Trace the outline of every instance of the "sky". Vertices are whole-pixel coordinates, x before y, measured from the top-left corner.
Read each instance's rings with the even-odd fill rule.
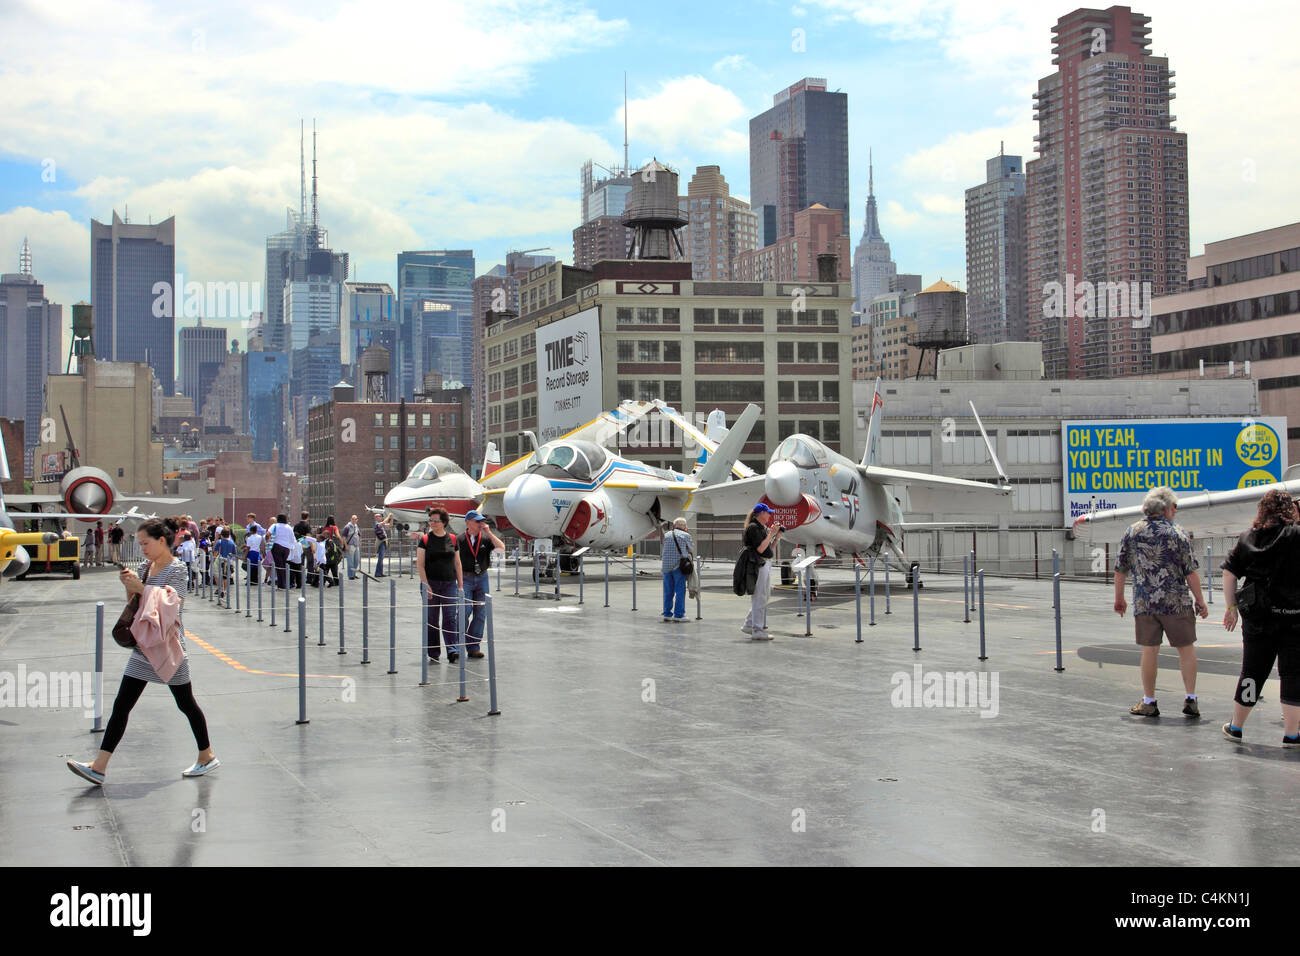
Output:
[[[654,156],[682,173],[682,193],[696,165],[719,164],[734,194],[748,199],[748,120],[771,106],[773,94],[808,75],[849,94],[851,244],[861,239],[871,149],[882,230],[900,270],[964,284],[964,189],[984,181],[985,161],[1000,150],[1033,159],[1033,91],[1051,71],[1051,27],[1075,6],[1016,0],[825,0],[634,4],[551,0],[249,2],[234,0],[201,9],[149,0],[118,2],[0,0],[7,32],[27,39],[6,45],[0,80],[0,272],[16,271],[23,237],[31,241],[35,274],[70,322],[70,304],[89,299],[89,223],[128,210],[132,223],[177,217],[177,269],[186,281],[263,283],[265,237],[284,228],[286,208],[299,205],[299,119],[318,128],[319,216],[334,249],[351,253],[357,279],[396,283],[396,253],[410,249],[473,249],[480,275],[514,249],[543,248],[571,263],[581,164],[621,164],[623,145],[623,77],[627,73],[630,158],[637,166]],[[1198,0],[1154,0],[1134,7],[1151,18],[1153,53],[1169,57],[1176,74],[1175,127],[1188,134],[1191,252],[1199,255],[1204,243],[1300,220],[1295,121],[1300,11],[1292,2],[1252,0],[1233,10]]]

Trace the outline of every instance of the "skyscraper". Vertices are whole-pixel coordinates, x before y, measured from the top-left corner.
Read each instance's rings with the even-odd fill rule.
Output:
[[[122,220],[114,209],[110,225],[91,220],[91,290],[94,321],[94,346],[97,359],[122,362],[144,362],[150,365],[167,396],[175,393],[175,330],[174,323],[175,289],[175,220],[172,216],[158,224],[134,224]]]
[[[395,351],[399,328],[397,318],[396,296],[388,283],[345,281],[342,285],[342,301],[340,317],[341,351],[341,363],[344,379],[355,386],[359,386],[359,364],[361,354],[372,345],[381,345],[391,354]],[[384,400],[395,400],[390,393]]]
[[[967,312],[971,338],[976,344],[1026,340],[1027,318],[1025,242],[1025,179],[1021,157],[1001,154],[987,161],[986,182],[965,191],[966,240]]]
[[[729,195],[729,187],[718,165],[698,166],[688,185],[687,196],[680,198],[680,208],[688,221],[681,234],[687,257],[692,263],[692,276],[698,280],[724,280],[732,278],[732,262],[739,253],[758,248],[758,221],[748,203]]]
[[[1174,130],[1170,106],[1174,82],[1167,58],[1150,55],[1150,18],[1114,5],[1106,10],[1079,9],[1059,19],[1053,31],[1055,73],[1039,81],[1036,103],[1038,157],[1027,164],[1028,326],[1030,338],[1042,341],[1045,373],[1048,377],[1102,377],[1141,373],[1151,370],[1149,312],[1140,302],[1183,288],[1188,247],[1187,136]]]
[[[400,396],[410,400],[416,388],[423,388],[425,373],[430,370],[431,350],[437,345],[438,361],[446,366],[438,369],[446,380],[472,381],[473,354],[473,286],[475,266],[472,250],[405,251],[398,254],[398,303],[401,325],[399,353],[394,360],[394,372],[400,384]],[[462,345],[459,353],[429,338],[457,335]]]
[[[862,317],[869,317],[871,303],[874,298],[889,291],[891,277],[897,274],[896,265],[891,257],[890,245],[884,240],[879,226],[876,199],[874,195],[874,170],[869,151],[869,192],[866,205],[864,229],[862,237],[856,249],[853,264],[853,291],[855,298],[855,311],[859,313],[861,324],[868,324]]]
[[[181,328],[179,332],[179,348],[180,392],[193,400],[195,409],[200,411],[207,396],[207,390],[225,360],[226,346],[226,330],[221,327],[210,326],[204,327],[200,318],[196,326]]]
[[[32,473],[32,452],[39,443],[45,379],[48,374],[61,372],[62,344],[62,307],[45,299],[43,285],[34,278],[30,246],[24,238],[18,272],[0,276],[0,417],[24,421],[24,463],[28,474]]]
[[[828,92],[825,78],[806,78],[774,95],[774,107],[750,120],[750,205],[759,220],[759,245],[769,246],[794,232],[794,214],[817,203],[842,213],[841,235],[848,234],[849,184],[849,161],[846,93]]]

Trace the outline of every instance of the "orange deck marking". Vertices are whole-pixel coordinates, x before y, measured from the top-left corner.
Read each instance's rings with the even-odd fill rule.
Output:
[[[234,669],[251,674],[266,676],[290,677],[295,678],[300,677],[297,672],[289,673],[271,672],[247,667],[186,629],[185,634],[187,638],[192,640],[215,657]],[[341,680],[346,679],[345,675],[327,675],[307,674],[307,678]]]

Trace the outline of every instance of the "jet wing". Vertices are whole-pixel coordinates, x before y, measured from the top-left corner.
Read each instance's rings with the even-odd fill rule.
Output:
[[[711,439],[701,430],[694,425],[683,415],[660,400],[655,400],[654,403],[662,415],[708,452],[710,456],[717,452],[719,444]],[[731,474],[737,478],[743,478],[752,477],[755,473],[752,468],[739,461],[734,461],[731,467]]]
[[[5,494],[4,499],[7,506],[13,504],[22,505],[51,504],[62,503],[63,499],[61,495],[11,494]]]
[[[717,483],[703,488],[695,489],[683,509],[707,514],[728,515],[746,515],[765,495],[765,475],[755,475],[750,477]]]
[[[903,512],[918,513],[955,512],[986,513],[990,510],[997,510],[1006,500],[1011,492],[1010,486],[883,467],[874,466],[859,466],[859,472],[865,480],[888,486],[906,493]]]
[[[657,410],[655,403],[626,400],[615,408],[601,413],[597,418],[570,432],[550,441],[585,440],[604,445],[650,413]],[[489,495],[494,489],[503,492],[513,479],[526,470],[533,458],[533,450],[527,454],[481,478],[480,482]]]
[[[1200,535],[1238,535],[1249,529],[1257,514],[1259,499],[1268,491],[1281,490],[1300,497],[1300,477],[1284,481],[1218,492],[1211,492],[1179,497],[1174,522],[1185,530]],[[1142,506],[1136,505],[1081,515],[1075,519],[1072,530],[1075,538],[1091,543],[1117,543],[1129,525],[1143,518]]]
[[[184,504],[192,501],[194,499],[188,498],[170,498],[150,496],[131,496],[119,495],[117,499],[123,501],[173,505],[174,504]]]

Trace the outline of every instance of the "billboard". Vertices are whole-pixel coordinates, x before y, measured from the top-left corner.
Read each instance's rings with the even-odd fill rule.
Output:
[[[1227,418],[1095,421],[1062,421],[1062,457],[1064,477],[1064,516],[1067,527],[1081,514],[1141,504],[1147,490],[1164,485],[1181,494],[1228,490],[1279,481],[1286,469],[1286,419],[1278,416],[1254,419]]]
[[[554,440],[594,419],[603,411],[599,319],[598,309],[594,307],[539,328],[536,333],[538,381],[538,441],[543,443]]]

